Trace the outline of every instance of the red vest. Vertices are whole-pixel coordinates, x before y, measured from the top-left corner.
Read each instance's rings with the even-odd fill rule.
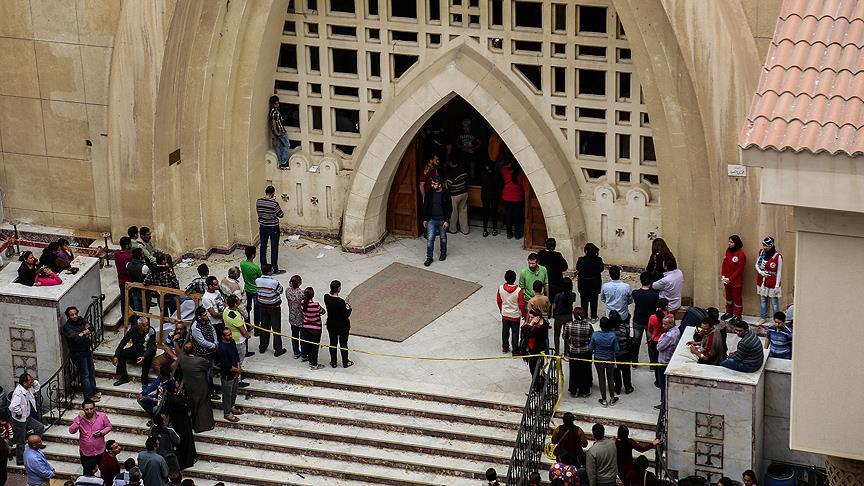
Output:
[[[757,286],[763,286],[767,288],[776,288],[778,283],[777,280],[777,273],[780,263],[781,254],[779,252],[775,252],[775,254],[769,259],[765,261],[762,270],[770,273],[769,277],[763,277],[759,274],[757,274]],[[764,250],[760,250],[760,255],[761,255]]]

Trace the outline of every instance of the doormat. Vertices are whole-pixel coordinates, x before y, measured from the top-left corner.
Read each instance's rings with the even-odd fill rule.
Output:
[[[479,284],[411,266],[399,263],[392,263],[353,289],[347,299],[352,308],[351,321],[351,334],[397,342],[402,342],[461,302],[482,287]]]

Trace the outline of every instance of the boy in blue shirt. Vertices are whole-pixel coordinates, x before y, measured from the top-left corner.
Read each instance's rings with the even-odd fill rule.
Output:
[[[786,324],[786,315],[782,312],[777,312],[773,315],[774,325],[767,330],[768,339],[765,345],[770,351],[769,357],[784,359],[791,359],[792,351],[792,336],[793,332],[791,327]]]

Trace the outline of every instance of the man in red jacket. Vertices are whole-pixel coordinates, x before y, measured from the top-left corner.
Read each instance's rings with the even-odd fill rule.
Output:
[[[742,315],[743,307],[742,298],[743,276],[746,263],[746,256],[743,251],[743,245],[742,241],[738,235],[731,235],[728,241],[728,246],[722,263],[721,274],[721,283],[723,284],[725,293],[725,312],[721,317],[722,320],[727,320],[733,317],[740,319]]]

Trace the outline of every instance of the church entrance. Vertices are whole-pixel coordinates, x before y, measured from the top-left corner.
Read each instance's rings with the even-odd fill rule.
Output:
[[[507,238],[507,215],[505,206],[510,208],[513,234],[513,238],[522,238],[523,249],[544,247],[547,234],[544,217],[538,200],[525,175],[517,175],[518,189],[521,193],[521,203],[504,203],[504,199],[513,199],[515,185],[511,183],[505,188],[505,180],[512,181],[511,161],[518,161],[487,121],[463,98],[456,96],[439,109],[419,130],[405,151],[395,175],[388,198],[386,223],[388,233],[416,237],[422,236],[422,210],[423,192],[428,186],[429,174],[438,174],[449,184],[453,193],[461,193],[466,185],[467,197],[453,197],[454,214],[451,219],[451,231],[457,231],[452,222],[461,219],[457,213],[467,214],[467,220],[459,225],[463,233],[466,225],[469,231],[484,231],[484,215],[487,220],[486,228],[490,237]],[[436,155],[439,163],[433,167],[429,161]],[[488,196],[494,191],[494,201]],[[493,234],[493,228],[497,228],[498,235]],[[484,210],[484,194],[487,203]]]

